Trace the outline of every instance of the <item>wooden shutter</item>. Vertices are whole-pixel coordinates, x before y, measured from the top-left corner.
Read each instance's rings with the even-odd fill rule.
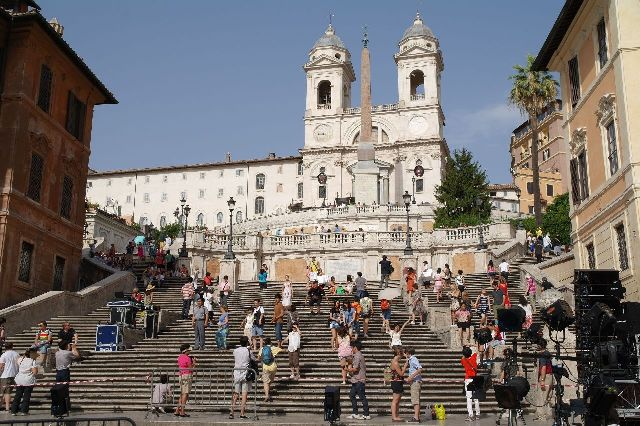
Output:
[[[578,163],[576,158],[570,159],[570,170],[571,184],[572,196],[573,204],[575,205],[579,204],[580,200],[580,195],[578,177]]]

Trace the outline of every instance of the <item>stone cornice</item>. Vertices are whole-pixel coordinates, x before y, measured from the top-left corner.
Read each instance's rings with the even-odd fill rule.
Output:
[[[376,152],[391,150],[394,150],[398,148],[413,147],[418,146],[423,147],[426,145],[433,145],[441,143],[446,143],[446,139],[431,138],[433,139],[423,139],[400,141],[388,144],[373,144]],[[299,150],[301,155],[318,154],[345,153],[357,152],[357,145],[351,145],[347,146],[340,146],[316,148],[303,148]]]

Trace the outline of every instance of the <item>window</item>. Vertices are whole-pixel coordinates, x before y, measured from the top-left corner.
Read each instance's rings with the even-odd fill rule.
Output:
[[[626,238],[623,224],[621,224],[617,226],[616,225],[615,229],[617,237],[620,266],[620,270],[626,270],[629,268],[627,251]]]
[[[148,224],[148,218],[144,216],[141,216],[139,219],[139,220],[138,224],[142,227]]]
[[[277,169],[277,173],[280,174],[282,174],[283,168],[282,164],[281,166],[280,164]]]
[[[223,188],[219,188],[218,191],[217,197],[220,198],[224,196],[224,190]]]
[[[219,170],[219,174],[218,172],[219,177],[223,177],[224,175],[224,170]]]
[[[326,185],[319,185],[318,190],[318,198],[326,199],[327,190],[326,189]]]
[[[166,226],[166,215],[165,217],[164,215],[160,217],[160,228],[162,228]]]
[[[186,173],[182,173],[182,180],[187,180],[187,175]]]
[[[187,198],[187,193],[186,191],[182,191],[180,194],[181,196],[181,200],[186,200]]]
[[[615,123],[616,122],[612,121],[605,127],[608,146],[608,157],[609,161],[610,173],[612,175],[616,173],[619,167],[618,162],[616,135]]]
[[[318,97],[317,98],[317,109],[331,109],[331,83],[325,80],[320,82],[318,86],[317,93]]]
[[[67,131],[80,141],[84,140],[83,139],[86,111],[86,105],[82,102],[69,90],[68,97],[66,129]]]
[[[161,196],[161,202],[166,202],[167,200],[167,193],[162,193]]]
[[[256,189],[261,190],[263,190],[265,186],[265,175],[261,173],[256,175]]]
[[[493,197],[497,196],[497,192],[492,191],[492,193],[491,191],[489,195],[491,196],[489,197]]]
[[[68,176],[64,176],[63,180],[62,189],[61,201],[60,206],[60,216],[67,219],[70,219],[71,215],[73,195],[73,179]]]
[[[532,194],[534,193],[534,189],[533,182],[527,182],[526,187],[527,185],[527,192],[528,194]]]
[[[543,150],[542,155],[542,161],[545,161],[549,159],[550,157],[550,150],[551,149],[547,148]]]
[[[236,216],[236,222],[238,223],[242,222],[243,218],[243,214],[242,211],[237,211]]]
[[[589,194],[588,182],[587,167],[587,162],[586,151],[583,151],[578,157],[578,166],[580,177],[580,187],[582,199],[588,198]]]
[[[240,177],[243,176],[243,170],[241,169],[236,169],[235,173],[236,177]]]
[[[546,185],[546,191],[548,197],[549,195],[551,198],[554,194],[554,190],[553,185],[549,184]]]
[[[132,200],[132,196],[131,195],[127,195],[126,198],[126,203],[131,203]]]
[[[298,199],[302,199],[304,194],[304,186],[302,182],[301,182],[297,184],[297,197]]]
[[[128,178],[127,183],[129,185],[133,184],[132,183],[132,178]]]
[[[150,197],[149,193],[144,193],[144,197],[143,198],[145,203],[149,203],[150,201]]]
[[[21,245],[21,251],[19,261],[19,265],[18,280],[25,283],[30,283],[31,274],[32,258],[34,249],[34,245],[27,242],[23,241]]]
[[[425,78],[423,72],[419,70],[413,70],[410,75],[410,96],[411,96],[410,100],[415,100],[424,99],[425,95],[425,91],[424,82]]]
[[[219,224],[223,223],[224,217],[223,213],[222,212],[218,212],[216,216],[217,223]]]
[[[237,186],[237,195],[243,195],[244,193],[244,187],[242,186]]]
[[[53,285],[52,290],[57,291],[62,290],[63,286],[64,275],[65,259],[59,256],[55,256],[54,268],[53,281]]]
[[[530,205],[529,207],[528,205],[528,210],[529,214],[534,214],[534,206]]]
[[[27,191],[26,196],[37,202],[40,202],[42,185],[42,179],[44,164],[44,159],[40,155],[36,153],[32,153],[30,173]],[[111,183],[109,179],[108,184]]]
[[[150,176],[145,176],[144,181],[145,183],[149,183],[150,181]]]
[[[598,49],[598,55],[600,68],[602,69],[605,65],[608,59],[606,32],[605,21],[603,17],[597,25]]]
[[[205,179],[206,175],[205,172],[200,172],[200,179]]]
[[[53,75],[51,70],[48,66],[43,64],[41,67],[40,82],[39,90],[38,95],[37,104],[39,108],[48,113],[50,109],[52,82]]]
[[[297,173],[300,177],[301,176],[304,174],[304,165],[302,161],[299,161],[297,167]]]
[[[111,179],[108,179],[107,182],[107,186],[111,186],[112,182]]]
[[[166,183],[168,181],[168,177],[167,175],[163,175],[162,181],[164,182],[162,183]]]
[[[87,188],[92,188],[92,182],[87,182]]]
[[[196,221],[196,225],[200,227],[203,227],[204,225],[204,215],[203,213],[199,213],[197,216]]]
[[[596,267],[595,251],[593,243],[591,243],[586,246],[588,265],[589,270],[590,269],[595,269]]]
[[[569,73],[570,95],[571,103],[573,108],[577,104],[581,97],[580,82],[579,70],[577,57],[575,55],[568,63]]]
[[[422,179],[416,179],[415,184],[415,189],[416,193],[422,193],[424,190],[424,180]]]
[[[265,210],[264,202],[264,198],[262,197],[256,197],[255,202],[255,214],[264,214],[264,208]]]
[[[279,193],[283,192],[283,184],[279,183],[278,183],[276,187],[276,192],[280,192]]]
[[[205,198],[205,191],[204,189],[200,189],[199,192],[199,197],[200,199]]]

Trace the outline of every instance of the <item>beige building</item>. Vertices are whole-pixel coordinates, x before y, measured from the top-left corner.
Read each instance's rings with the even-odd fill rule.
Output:
[[[559,72],[564,109],[563,131],[570,150],[569,159],[571,203],[572,237],[576,250],[576,266],[582,268],[612,268],[620,270],[623,283],[627,288],[627,299],[640,300],[637,285],[638,269],[634,254],[640,252],[639,225],[640,166],[640,144],[631,142],[640,138],[640,100],[637,95],[640,91],[640,3],[636,0],[567,0],[538,55],[533,68]]]
[[[562,127],[563,119],[561,100],[555,100],[538,118],[540,123],[538,161],[539,161],[541,197],[543,210],[551,203],[555,197],[568,191],[570,179],[568,169],[567,154],[568,150]],[[520,211],[526,213],[533,214],[534,201],[533,196],[533,180],[531,166],[531,152],[532,134],[528,120],[513,130],[510,146],[511,160],[511,172],[513,176],[515,185],[519,188],[521,193],[520,202]]]

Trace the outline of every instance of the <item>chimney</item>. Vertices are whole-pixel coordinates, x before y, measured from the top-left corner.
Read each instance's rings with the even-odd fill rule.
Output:
[[[58,33],[62,38],[64,31],[64,27],[59,23],[58,19],[54,17],[49,22],[49,23],[56,33]]]
[[[276,157],[276,153],[272,152],[270,154],[269,152],[267,159],[275,159]]]
[[[227,152],[225,158],[225,162],[230,163],[231,161],[231,153],[229,152]]]

